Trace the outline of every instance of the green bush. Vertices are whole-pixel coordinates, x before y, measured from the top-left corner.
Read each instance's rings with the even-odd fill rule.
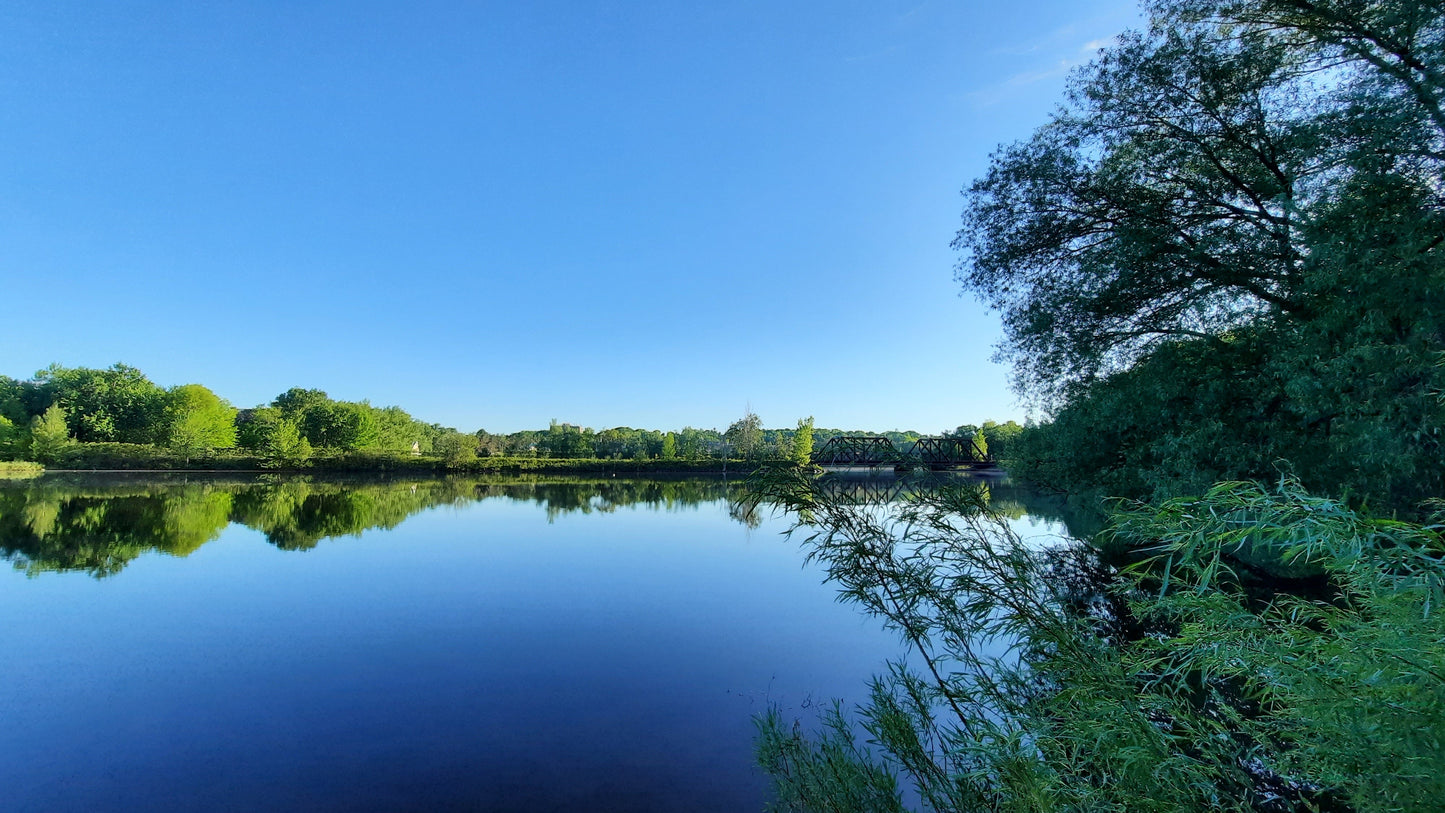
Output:
[[[68,446],[55,462],[55,468],[64,469],[109,470],[214,470],[252,470],[258,468],[259,459],[253,455],[234,450],[212,450],[208,452],[194,453],[149,444],[109,443],[78,443]]]

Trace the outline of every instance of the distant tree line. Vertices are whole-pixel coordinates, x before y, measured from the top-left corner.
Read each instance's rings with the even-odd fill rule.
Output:
[[[120,444],[137,447],[161,447],[193,456],[233,449],[280,462],[304,461],[317,452],[374,451],[432,453],[438,450],[463,457],[469,448],[475,457],[473,438],[454,429],[418,421],[398,406],[378,408],[366,402],[337,401],[320,390],[295,388],[282,393],[268,405],[239,410],[202,384],[188,384],[162,389],[134,367],[118,364],[106,369],[70,368],[53,365],[26,382],[0,375],[0,457],[30,459],[45,463],[60,463],[74,444]]]
[[[160,448],[189,458],[221,454],[250,455],[272,466],[304,465],[315,457],[363,453],[429,456],[459,465],[484,458],[698,461],[705,460],[788,461],[805,464],[814,447],[838,435],[876,433],[815,427],[811,417],[799,420],[795,428],[766,429],[752,410],[723,430],[686,427],[672,432],[623,426],[599,430],[554,420],[545,429],[496,434],[483,430],[469,433],[416,419],[399,406],[375,407],[367,401],[338,401],[319,389],[290,388],[267,404],[240,410],[202,384],[187,384],[163,389],[134,367],[118,364],[106,369],[50,367],[23,381],[0,375],[0,460],[22,459],[62,465],[82,444],[107,451],[109,460]],[[988,421],[982,427],[962,426],[955,432],[982,433],[998,457],[1021,427]],[[881,432],[901,446],[920,438],[919,432]]]

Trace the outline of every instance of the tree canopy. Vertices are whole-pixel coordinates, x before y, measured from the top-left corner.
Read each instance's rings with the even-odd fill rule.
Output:
[[[69,368],[54,365],[37,373],[29,404],[32,414],[37,414],[50,405],[59,405],[64,411],[71,434],[80,442],[154,443],[163,439],[168,398],[164,390],[152,382],[138,369],[119,363],[107,369]]]
[[[1000,149],[985,176],[970,186],[964,222],[954,245],[963,252],[958,279],[1003,313],[1006,335],[1003,354],[1014,362],[1020,387],[1047,400],[1067,385],[1121,369],[1163,341],[1188,337],[1216,341],[1263,316],[1299,321],[1315,315],[1344,292],[1320,276],[1332,235],[1321,229],[1341,207],[1363,215],[1377,195],[1410,199],[1411,217],[1395,227],[1418,254],[1435,252],[1440,237],[1445,126],[1440,101],[1445,85],[1440,58],[1445,17],[1440,0],[1360,4],[1353,1],[1153,2],[1150,29],[1124,35],[1074,78],[1065,106],[1029,140]]]
[[[763,440],[761,422],[760,417],[749,408],[744,416],[730,425],[724,436],[727,442],[732,444],[743,458],[751,459],[756,455]]]
[[[1127,33],[1074,76],[1064,108],[1028,140],[998,150],[987,173],[970,187],[957,241],[961,284],[1002,313],[1005,337],[999,352],[1014,365],[1016,386],[1046,409],[1054,423],[1035,439],[1030,454],[1053,469],[1057,485],[1075,487],[1097,478],[1147,493],[1228,476],[1269,476],[1284,459],[1311,486],[1407,501],[1431,494],[1445,479],[1441,463],[1441,355],[1445,348],[1445,87],[1445,0],[1360,2],[1350,0],[1154,0],[1147,31]]]

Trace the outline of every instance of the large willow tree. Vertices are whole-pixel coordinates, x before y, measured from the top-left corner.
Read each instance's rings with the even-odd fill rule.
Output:
[[[1433,455],[1440,436],[1435,366],[1445,348],[1445,68],[1445,3],[1440,0],[1159,0],[1149,5],[1149,29],[1124,35],[1074,78],[1064,107],[1028,140],[999,149],[986,175],[972,184],[956,246],[962,253],[957,276],[964,286],[1002,312],[1006,336],[1000,354],[1014,364],[1018,388],[1062,417],[1071,405],[1108,399],[1110,386],[1149,394],[1159,378],[1189,382],[1171,401],[1125,396],[1137,409],[1158,408],[1141,426],[1189,424],[1177,405],[1218,380],[1220,366],[1235,376],[1226,399],[1204,411],[1213,415],[1234,412],[1242,389],[1254,394],[1233,420],[1268,425],[1279,442],[1259,457],[1309,458],[1317,468],[1333,456],[1366,454],[1409,434],[1416,446],[1388,451],[1392,460]],[[1140,467],[1163,465],[1157,448],[1130,461]],[[1419,478],[1421,465],[1408,463],[1395,475]],[[1249,433],[1242,424],[1225,426],[1217,435]]]

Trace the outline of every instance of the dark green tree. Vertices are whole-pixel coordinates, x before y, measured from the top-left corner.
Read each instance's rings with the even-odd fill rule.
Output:
[[[0,417],[5,417],[17,426],[26,426],[32,414],[27,404],[30,399],[31,393],[35,388],[31,382],[21,382],[7,376],[0,375]]]
[[[506,437],[491,434],[485,430],[479,430],[475,433],[478,440],[478,453],[482,456],[499,456],[505,454],[506,444]]]
[[[595,433],[590,429],[553,420],[548,430],[539,437],[536,442],[538,452],[545,457],[569,459],[580,459],[593,457],[595,453],[593,444]]]
[[[300,426],[308,441],[315,447],[351,451],[375,448],[379,438],[379,430],[371,408],[365,404],[332,401],[308,406],[302,414]]]
[[[723,438],[714,430],[701,430],[689,426],[682,429],[678,434],[678,445],[679,455],[685,459],[700,459],[714,456],[718,445]]]
[[[1076,77],[1066,108],[1029,140],[996,153],[989,173],[973,185],[957,245],[964,253],[959,280],[1005,314],[1005,349],[1027,390],[1049,393],[1064,383],[1113,371],[1165,340],[1189,336],[1213,340],[1264,313],[1305,318],[1318,308],[1309,280],[1309,226],[1350,179],[1385,174],[1437,189],[1440,176],[1439,62],[1408,68],[1412,61],[1438,57],[1441,26],[1438,4],[1401,0],[1372,4],[1278,0],[1274,2],[1159,2],[1148,33],[1127,35]],[[1343,89],[1331,92],[1313,80],[1325,68],[1339,73]]]
[[[13,460],[23,456],[27,439],[25,431],[14,423],[10,418],[0,413],[0,460]]]
[[[280,409],[282,413],[299,421],[306,412],[313,407],[324,406],[332,402],[326,392],[320,390],[299,388],[293,387],[280,395],[272,401],[272,406]]]
[[[434,449],[449,466],[462,466],[475,461],[478,456],[478,441],[475,435],[450,430],[438,438],[434,443]]]

